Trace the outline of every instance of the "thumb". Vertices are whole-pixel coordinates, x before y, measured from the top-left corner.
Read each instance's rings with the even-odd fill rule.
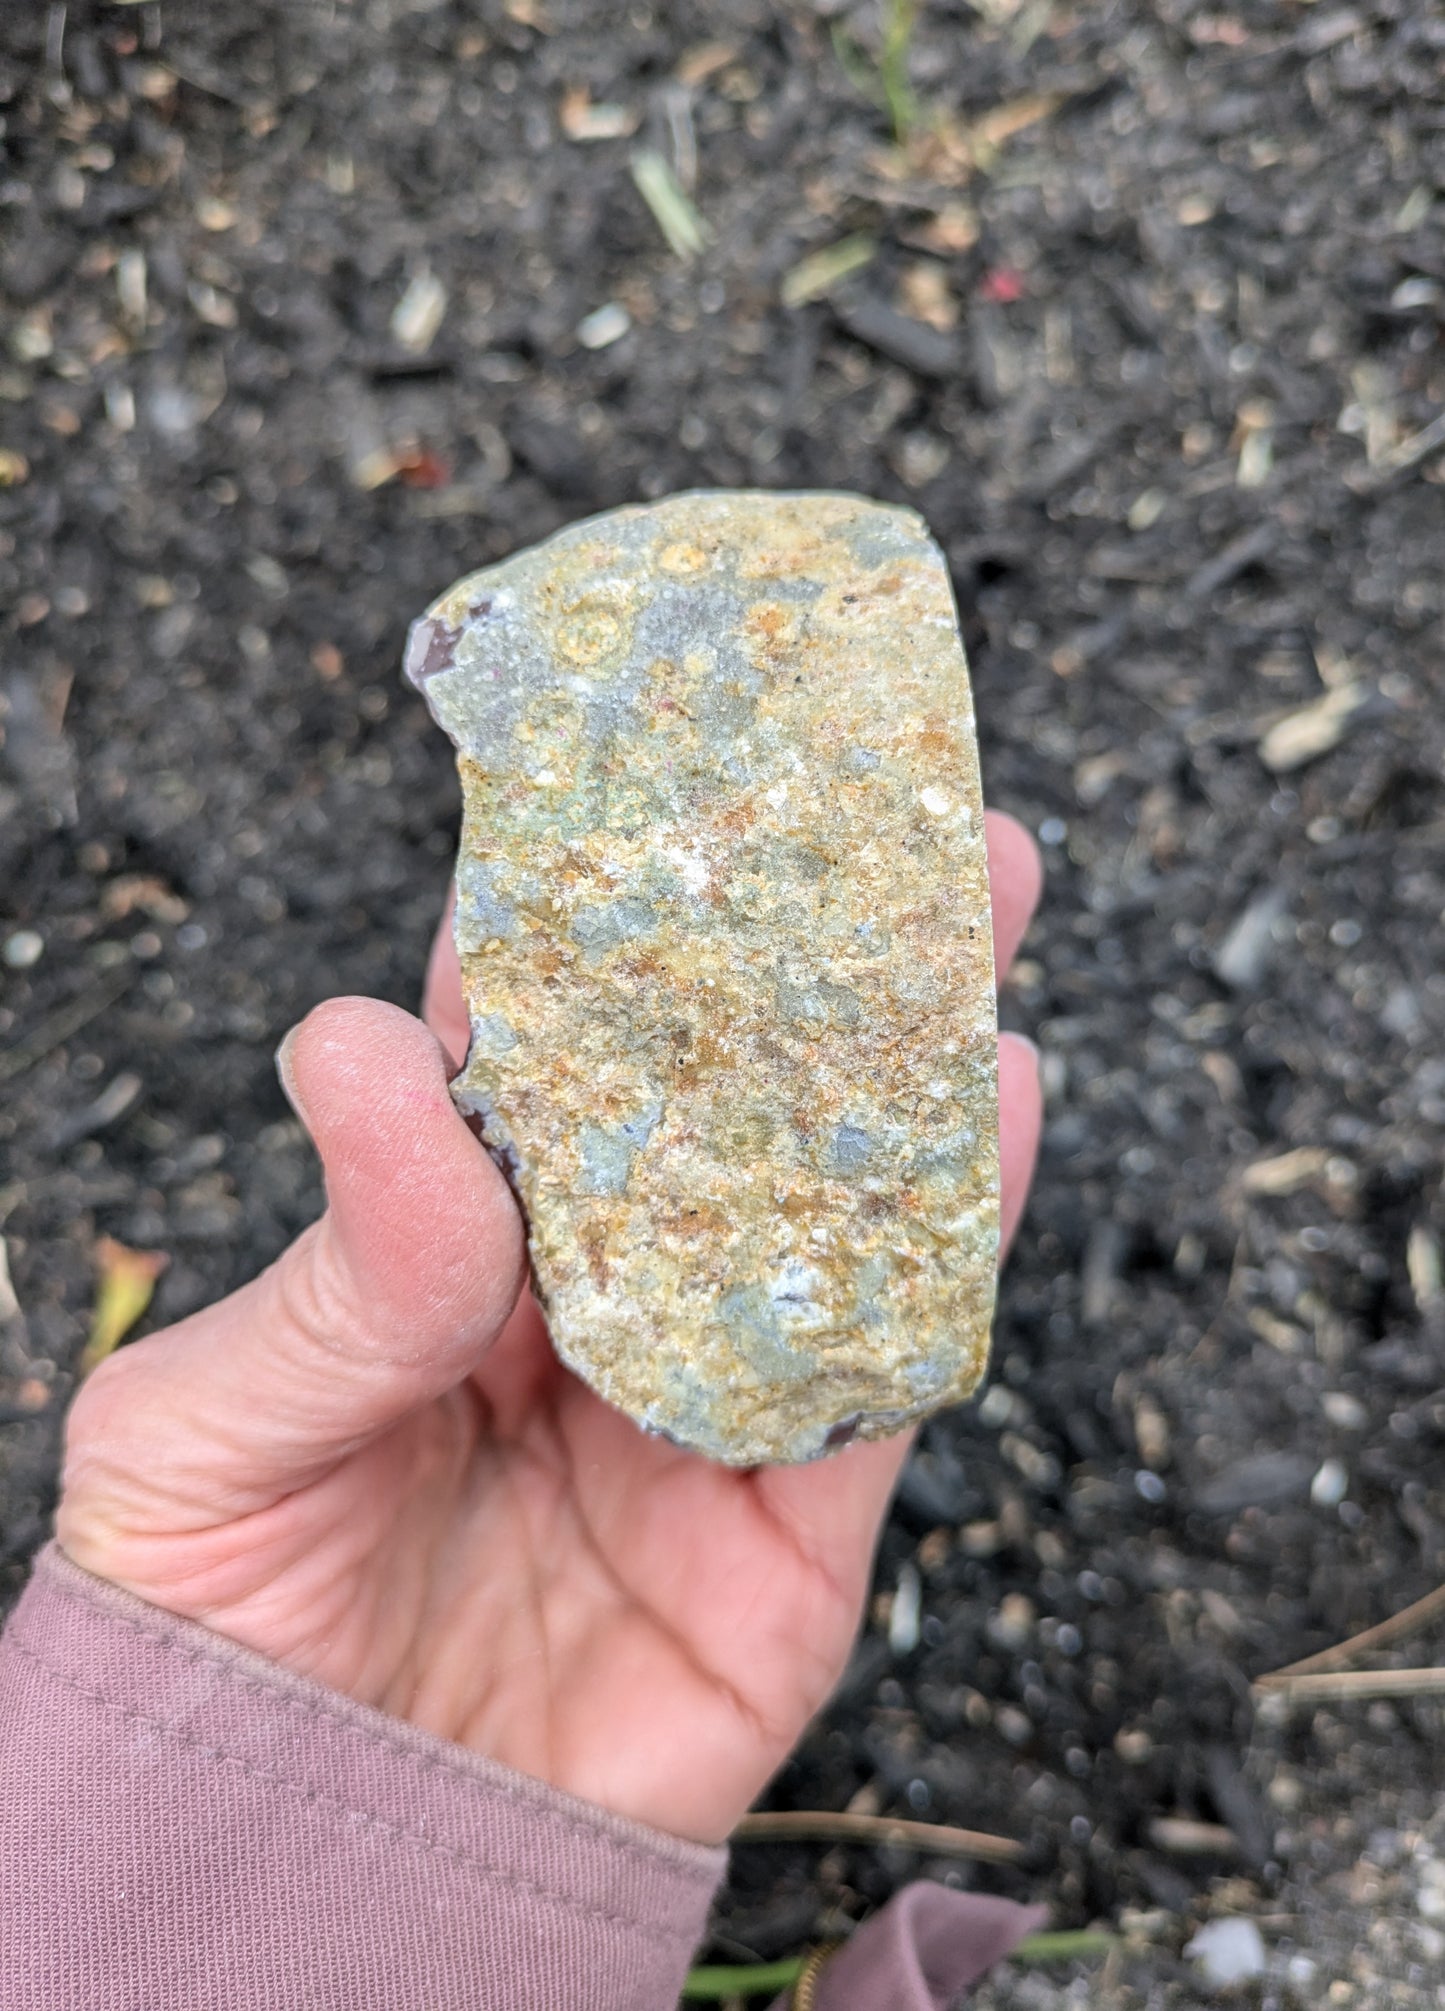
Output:
[[[321,1155],[327,1190],[327,1212],[269,1270],[226,1300],[112,1357],[83,1386],[72,1413],[67,1462],[67,1497],[123,1465],[132,1508],[138,1494],[213,1522],[253,1511],[306,1482],[410,1412],[458,1385],[483,1357],[515,1303],[524,1273],[521,1219],[504,1180],[449,1099],[445,1055],[423,1024],[393,1006],[362,998],[341,998],[320,1006],[288,1036],[277,1059],[284,1087]]]
[[[400,1373],[407,1365],[421,1373],[423,1397],[435,1394],[467,1369],[498,1331],[521,1289],[522,1239],[520,1219],[505,1182],[450,1100],[447,1059],[434,1034],[401,1009],[364,998],[341,998],[320,1006],[286,1037],[277,1056],[282,1086],[321,1156],[329,1205],[309,1244],[303,1239],[288,1255],[300,1268],[275,1282],[304,1288],[292,1314],[319,1328],[324,1342],[351,1331],[359,1357],[380,1355]]]

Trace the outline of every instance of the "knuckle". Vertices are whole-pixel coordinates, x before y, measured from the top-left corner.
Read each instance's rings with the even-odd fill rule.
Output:
[[[293,1348],[302,1355],[349,1362],[381,1350],[373,1311],[360,1299],[348,1270],[328,1236],[317,1232],[297,1254],[302,1261],[282,1262],[273,1273],[274,1317]]]

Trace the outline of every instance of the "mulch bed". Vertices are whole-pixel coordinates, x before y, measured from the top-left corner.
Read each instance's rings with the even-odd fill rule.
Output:
[[[13,1597],[52,1508],[60,1421],[87,1326],[98,1234],[171,1255],[149,1319],[169,1321],[252,1275],[319,1207],[315,1167],[273,1079],[274,1045],[317,998],[347,989],[414,1003],[454,844],[457,799],[447,749],[397,675],[406,622],[452,578],[591,510],[692,486],[841,487],[913,504],[949,554],[972,658],[989,795],[1040,833],[1048,898],[1002,1008],[1044,1048],[1050,1115],[1037,1192],[1003,1291],[992,1393],[926,1429],[881,1548],[874,1608],[842,1692],[773,1789],[777,1806],[875,1808],[1022,1836],[1025,1875],[846,1847],[743,1847],[718,1925],[720,1954],[782,1954],[924,1871],[1048,1898],[1064,1923],[1230,1906],[1271,1916],[1279,1946],[1379,1901],[1359,1853],[1442,1775],[1436,1702],[1333,1706],[1259,1729],[1250,1679],[1376,1620],[1444,1579],[1445,1236],[1445,683],[1441,554],[1445,520],[1445,50],[1438,16],[1405,0],[1332,5],[935,0],[916,24],[901,152],[877,101],[877,9],[726,1],[600,10],[581,0],[267,0],[248,8],[71,0],[0,17],[0,605],[2,609],[0,1208],[19,1308],[0,1341],[0,1585]],[[709,239],[695,261],[671,254],[628,169],[651,146],[691,189]],[[857,233],[872,257],[823,296],[792,305],[800,260]],[[1222,1827],[1211,1855],[1181,1855],[1161,1816]],[[916,1642],[889,1620],[914,1573],[922,1596]],[[1402,1940],[1393,2004],[1428,1958]]]

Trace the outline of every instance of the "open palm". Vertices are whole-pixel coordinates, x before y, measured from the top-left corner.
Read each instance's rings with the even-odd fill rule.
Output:
[[[466,1032],[454,959],[444,936],[432,961],[425,1026],[394,1008],[364,999],[334,1000],[309,1016],[283,1049],[283,1076],[326,1167],[328,1211],[271,1269],[229,1299],[112,1357],[85,1384],[71,1413],[58,1538],[76,1563],[336,1689],[611,1810],[696,1841],[721,1841],[783,1758],[837,1679],[856,1628],[879,1522],[907,1440],[856,1446],[812,1467],[732,1471],[646,1435],[559,1364],[524,1280],[522,1224],[501,1177],[448,1098],[446,1048],[455,1061]],[[1031,1052],[1006,1036],[999,1051],[1004,1236],[1021,1209],[1038,1130],[1038,1090]],[[1019,825],[993,815],[988,832],[999,960],[1012,957],[1038,893],[1037,855]]]

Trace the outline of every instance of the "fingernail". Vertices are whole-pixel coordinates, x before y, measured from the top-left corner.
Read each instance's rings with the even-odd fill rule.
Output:
[[[294,1067],[294,1048],[300,1029],[298,1025],[287,1032],[276,1051],[275,1062],[278,1078],[284,1095],[294,1114],[310,1135],[311,1127],[295,1078]]]

